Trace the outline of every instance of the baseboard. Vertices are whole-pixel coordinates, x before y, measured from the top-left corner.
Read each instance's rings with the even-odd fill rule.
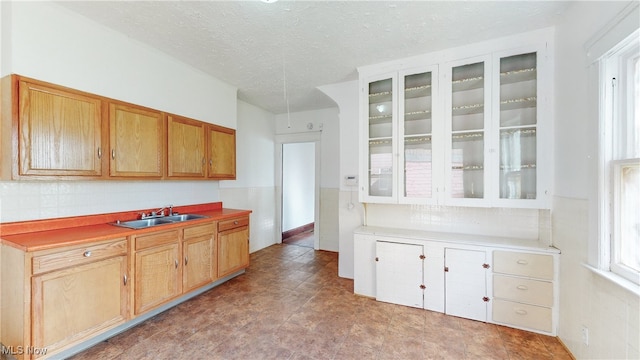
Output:
[[[282,233],[282,240],[284,240],[288,238],[314,229],[314,222],[307,224],[299,227],[288,230]]]

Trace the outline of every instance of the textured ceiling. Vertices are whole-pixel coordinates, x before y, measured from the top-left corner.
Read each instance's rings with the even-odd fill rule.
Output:
[[[546,1],[500,1],[496,2],[474,1],[280,1],[270,4],[254,1],[74,1],[59,3],[71,10],[160,50],[237,88],[240,99],[276,114],[287,113],[286,91],[290,112],[325,108],[336,106],[315,87],[356,79],[356,67],[425,53],[446,48],[554,25],[570,2]]]

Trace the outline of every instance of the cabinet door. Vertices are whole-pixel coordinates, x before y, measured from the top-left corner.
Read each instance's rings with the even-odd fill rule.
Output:
[[[484,171],[489,159],[488,132],[490,130],[491,116],[490,106],[491,94],[490,78],[491,72],[489,57],[482,57],[466,61],[450,64],[445,75],[447,92],[446,105],[446,131],[447,143],[445,157],[445,194],[447,203],[459,205],[487,205],[491,196],[488,192],[490,171]]]
[[[163,132],[163,113],[120,104],[110,104],[110,172],[110,176],[133,177],[160,178],[163,174],[163,153],[164,149]]]
[[[420,204],[437,203],[436,185],[441,177],[441,163],[438,152],[441,131],[440,122],[433,122],[435,111],[435,118],[439,118],[437,103],[438,74],[436,66],[424,70],[401,72],[399,78],[399,87],[402,91],[399,95],[399,125],[398,129],[399,160],[398,183],[399,187],[399,203]]]
[[[486,251],[464,250],[447,248],[445,251],[445,265],[446,269],[445,276],[445,314],[482,321],[486,321],[487,317],[487,284]]]
[[[186,234],[189,229],[185,229],[185,240],[183,243],[183,292],[186,292],[213,281],[214,275],[214,252],[213,248],[214,244],[214,227],[212,223],[210,227],[211,232],[198,236],[186,238]]]
[[[247,226],[238,228],[218,233],[218,277],[222,277],[245,268],[249,266],[249,231]]]
[[[186,177],[189,178],[204,178],[206,169],[205,164],[205,123],[173,116],[168,116],[168,176],[176,178]]]
[[[424,285],[423,282],[423,246],[419,245],[387,242],[383,241],[376,241],[376,300],[413,307],[423,308]]]
[[[102,138],[101,100],[78,93],[20,80],[19,85],[20,96],[19,121],[19,175],[61,176],[102,176]]]
[[[354,267],[354,293],[360,295],[371,297],[376,297],[376,242],[373,236],[361,234],[354,234],[354,254],[356,254],[353,259]]]
[[[236,145],[235,130],[217,126],[209,125],[208,148],[209,164],[208,173],[208,177],[215,179],[236,179]]]
[[[533,50],[529,52],[515,52],[496,54],[494,58],[495,77],[494,86],[498,91],[494,101],[497,145],[499,166],[496,171],[497,183],[498,205],[512,205],[516,203],[521,207],[545,207],[545,193],[540,191],[545,185],[545,174],[541,174],[540,169],[546,168],[544,150],[538,148],[538,141],[545,132],[542,119],[549,117],[543,103],[538,100],[539,89],[545,88],[544,81],[539,82],[539,75],[544,73],[544,57],[537,51]]]
[[[135,265],[134,314],[138,315],[163,303],[172,299],[181,293],[180,262],[179,244],[175,242],[167,244],[136,251],[135,256]]]
[[[32,283],[33,329],[33,346],[37,348],[45,348],[51,353],[66,346],[88,338],[92,335],[125,322],[127,318],[127,286],[125,278],[127,266],[126,256],[119,256],[53,272],[33,277]]]
[[[397,172],[396,145],[394,141],[397,135],[397,94],[394,90],[397,85],[397,74],[384,75],[367,79],[363,85],[365,94],[362,114],[364,114],[362,135],[365,140],[365,147],[362,152],[366,157],[362,160],[362,173],[361,178],[365,179],[361,189],[361,200],[366,202],[389,203],[397,203],[397,192],[396,188]]]

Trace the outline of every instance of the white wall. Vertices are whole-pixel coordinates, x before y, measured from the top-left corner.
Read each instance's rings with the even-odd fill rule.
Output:
[[[335,101],[339,109],[339,146],[340,150],[339,159],[340,164],[338,177],[339,185],[339,193],[336,205],[338,209],[338,233],[339,265],[338,272],[339,276],[352,279],[354,270],[353,231],[363,223],[364,214],[362,205],[358,201],[358,186],[346,186],[344,180],[346,176],[359,176],[358,161],[359,147],[358,140],[359,128],[358,124],[359,112],[358,81],[350,81],[341,83],[322,86],[318,88]]]
[[[2,31],[8,38],[2,49],[3,60],[2,76],[14,73],[129,102],[233,128],[236,122],[236,88],[220,81],[174,59],[161,52],[50,2],[1,2],[5,9],[3,16],[10,17],[11,27],[5,27]]]
[[[593,86],[590,80],[596,79],[584,45],[618,14],[629,2],[575,2],[568,8],[556,30],[556,103],[555,150],[555,195],[552,207],[552,231],[554,245],[562,251],[560,267],[560,298],[559,337],[578,359],[640,359],[640,300],[639,296],[588,270],[584,266],[597,250],[597,208],[598,150],[597,85]],[[582,326],[589,329],[589,345],[582,343]],[[640,16],[636,8],[634,17],[640,22]]]
[[[242,101],[238,101],[236,144],[236,170],[237,180],[221,181],[219,190],[220,198],[226,208],[251,209],[250,240],[250,252],[254,252],[274,244],[279,240],[275,238],[275,212],[276,206],[274,162],[275,157],[274,152],[275,116],[267,111]]]
[[[283,144],[282,155],[283,168],[282,187],[282,233],[314,222],[315,196],[315,143],[309,142],[304,143],[293,143]]]
[[[171,58],[160,52],[50,2],[2,2],[1,55],[2,60],[0,72],[4,75],[15,73],[113,98],[234,128],[236,127],[236,89]],[[220,201],[217,181],[73,181],[35,182],[22,181],[18,182],[0,182],[0,222],[18,221],[160,207],[168,204],[179,205]]]
[[[339,193],[339,165],[342,154],[340,150],[339,136],[340,133],[337,108],[318,110],[276,115],[276,135],[281,135],[321,131],[320,140],[320,177],[319,224],[315,224],[319,230],[319,249],[329,251],[338,251],[338,214],[336,210]],[[308,129],[308,123],[312,123],[312,129]]]

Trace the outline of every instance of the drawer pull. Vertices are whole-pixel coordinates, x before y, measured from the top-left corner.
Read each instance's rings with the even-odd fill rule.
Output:
[[[234,221],[234,225],[238,225],[238,221]]]
[[[518,261],[517,259],[517,264],[522,265],[528,265],[528,261],[523,259],[519,259]]]
[[[521,315],[527,315],[527,311],[523,309],[516,309],[515,312],[516,314]]]
[[[91,251],[85,251],[83,254],[84,257],[90,257],[92,255]]]
[[[175,261],[175,268],[177,269],[179,265],[179,263],[177,259]]]
[[[518,285],[517,288],[519,290],[524,290],[522,291],[528,290],[528,287],[524,285]]]

